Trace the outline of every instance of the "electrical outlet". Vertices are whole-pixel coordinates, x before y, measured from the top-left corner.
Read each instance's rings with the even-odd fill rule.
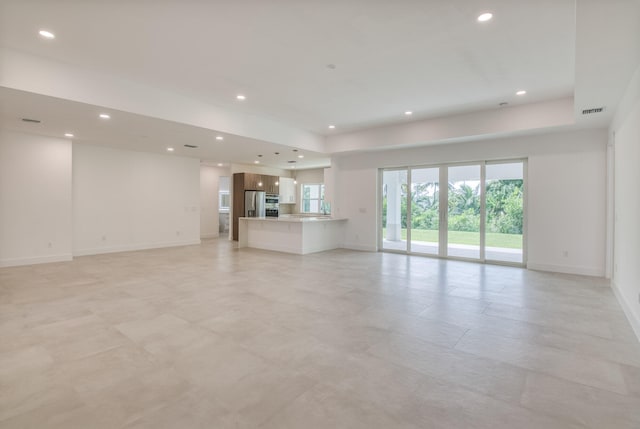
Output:
[[[569,256],[569,252],[566,250],[565,249],[562,253],[565,258]]]
[[[180,236],[181,232],[180,231],[176,231],[176,236]]]
[[[52,242],[49,242],[48,244],[48,248],[52,248]]]
[[[102,237],[102,241],[106,241],[107,239],[106,235],[103,235]]]

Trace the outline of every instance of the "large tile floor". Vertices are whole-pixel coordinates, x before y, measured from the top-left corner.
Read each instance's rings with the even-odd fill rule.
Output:
[[[227,240],[208,240],[203,245],[77,258],[73,262],[0,269],[0,428],[374,428],[640,428],[640,346],[605,280],[536,272],[521,269],[389,254],[337,251],[301,256],[234,248]]]

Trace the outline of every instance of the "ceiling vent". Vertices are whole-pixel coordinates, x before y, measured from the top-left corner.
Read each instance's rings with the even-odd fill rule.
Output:
[[[199,147],[195,145],[185,144],[184,147],[191,148],[191,149]]]
[[[39,120],[27,118],[22,118],[22,121],[30,123],[41,123],[41,121]]]
[[[293,163],[296,163],[296,161],[294,160],[288,160],[290,161],[286,161],[291,164]]]
[[[605,107],[597,107],[599,108],[584,109],[582,112],[583,115],[587,115],[591,114],[600,113],[604,111],[605,109]]]

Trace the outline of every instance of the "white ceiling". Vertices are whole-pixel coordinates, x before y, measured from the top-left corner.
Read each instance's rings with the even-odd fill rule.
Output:
[[[74,132],[73,142],[97,145],[123,149],[166,154],[170,156],[183,156],[199,158],[211,165],[222,163],[225,167],[232,163],[251,164],[257,160],[263,165],[290,170],[294,165],[296,169],[324,167],[330,165],[329,157],[325,154],[290,147],[234,135],[215,132],[211,130],[71,101],[54,98],[0,87],[0,125],[5,129],[62,138],[66,132]],[[99,119],[99,113],[107,113],[112,117],[107,120]],[[24,118],[41,120],[39,124],[21,121]],[[185,144],[198,146],[196,148],[186,148]],[[168,147],[174,148],[174,152],[167,152]],[[222,141],[216,140],[217,135],[223,137]],[[301,154],[304,158],[298,158]]]
[[[61,82],[56,91],[37,91],[38,86],[57,86],[38,75],[36,89],[4,84],[15,90],[1,90],[3,126],[26,127],[15,120],[21,115],[45,117],[39,132],[58,136],[64,123],[74,130],[79,142],[114,145],[158,152],[185,140],[202,147],[183,154],[214,162],[252,162],[256,154],[265,154],[264,163],[276,167],[286,166],[279,157],[267,161],[266,153],[293,151],[297,134],[291,133],[285,147],[278,138],[255,139],[259,132],[249,133],[249,118],[267,118],[296,130],[305,130],[331,138],[341,134],[471,112],[486,112],[505,101],[512,107],[575,97],[575,110],[607,103],[607,114],[588,121],[605,126],[638,61],[637,40],[628,40],[638,33],[638,0],[397,0],[262,0],[114,1],[92,0],[0,0],[0,47],[87,72],[83,76],[105,76],[158,89],[176,96],[176,111],[189,99],[232,112],[237,132],[215,125],[216,114],[199,115],[213,121],[211,126],[170,117],[123,108],[108,129],[92,120],[97,107],[77,97],[63,95],[73,83]],[[305,158],[306,167],[329,165],[328,155],[311,151]],[[220,130],[228,131],[224,146],[209,147],[211,138]],[[12,68],[13,75],[22,73],[28,81],[39,70],[18,66]],[[45,41],[36,34],[43,27],[57,34],[55,40]],[[484,10],[494,12],[494,19],[483,24],[475,20]],[[7,56],[0,58],[0,72],[9,70]],[[234,98],[240,92],[248,97],[243,103]],[[519,88],[529,91],[523,97],[514,95]],[[116,107],[108,102],[88,101],[93,104]],[[410,118],[403,114],[406,109],[415,112]],[[150,118],[176,119],[177,123]],[[87,88],[78,84],[75,94]],[[58,96],[53,98],[27,92]]]
[[[413,119],[494,107],[500,102],[521,103],[570,96],[573,92],[575,19],[574,0],[455,0],[443,1],[407,0],[391,1],[373,0],[323,1],[314,0],[134,1],[3,1],[0,37],[4,46],[182,93],[216,104],[271,117],[297,127],[320,133],[328,133],[327,124],[337,124],[337,132],[406,120],[403,111],[414,111]],[[47,43],[36,36],[38,29],[47,28],[56,33],[56,40]],[[494,13],[493,21],[478,24],[476,17],[486,9]],[[239,92],[247,95],[247,101],[240,106],[235,97]],[[522,88],[528,90],[527,97],[516,98],[515,91]],[[327,64],[336,64],[336,70],[327,69]]]

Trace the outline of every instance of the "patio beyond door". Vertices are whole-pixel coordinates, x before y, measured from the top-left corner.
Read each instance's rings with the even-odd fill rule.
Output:
[[[381,236],[380,245],[383,250],[461,259],[485,261],[524,265],[524,228],[525,224],[524,201],[524,177],[525,161],[482,162],[466,164],[403,168],[382,170],[382,190]]]

